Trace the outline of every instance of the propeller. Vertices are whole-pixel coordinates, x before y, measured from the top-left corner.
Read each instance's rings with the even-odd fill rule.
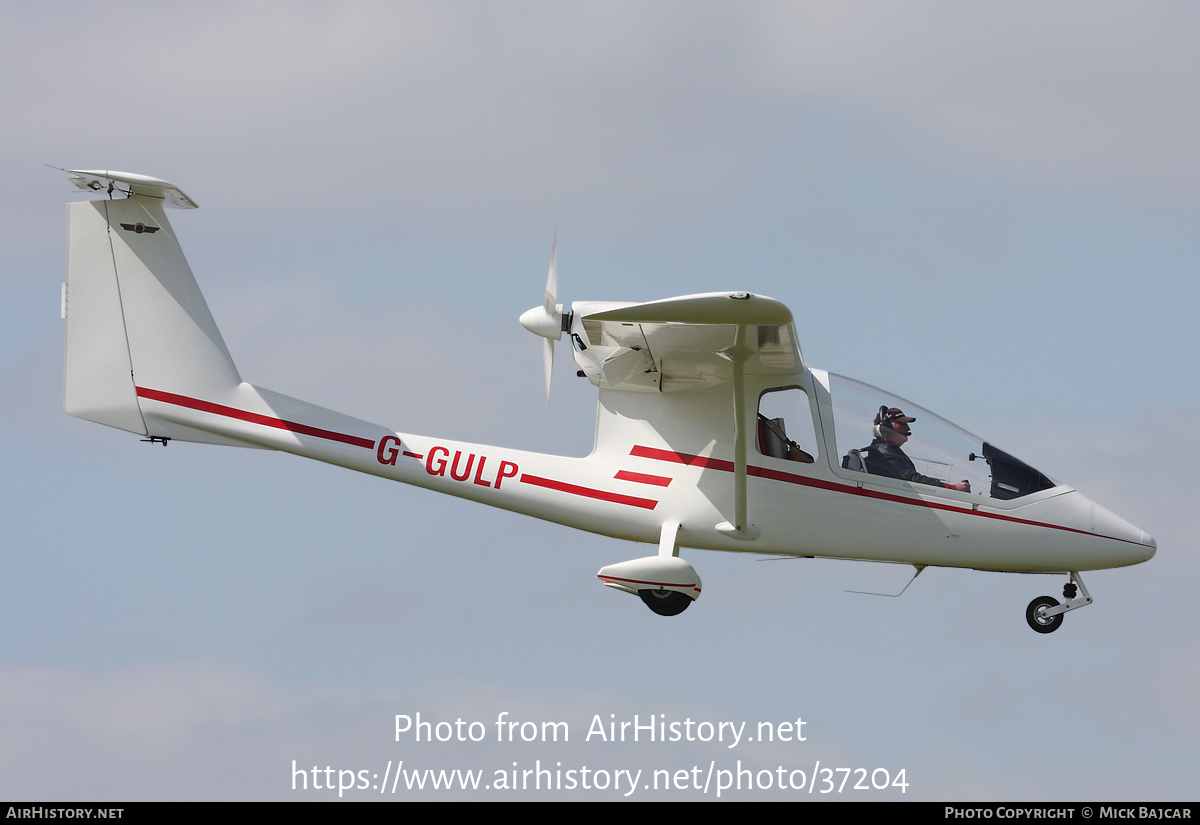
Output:
[[[545,378],[547,407],[549,402],[554,354],[554,343],[561,338],[564,326],[563,309],[562,305],[557,303],[556,237],[555,233],[543,304],[529,309],[520,316],[520,323],[527,329],[543,338],[543,359]]]

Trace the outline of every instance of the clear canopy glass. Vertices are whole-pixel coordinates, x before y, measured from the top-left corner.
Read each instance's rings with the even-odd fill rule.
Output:
[[[964,481],[970,484],[970,494],[1004,500],[1012,499],[1057,486],[1055,482],[1028,465],[937,415],[896,395],[846,377],[829,374],[838,462],[844,470],[904,478],[908,472],[905,459],[911,460],[912,473],[907,480],[944,489]],[[881,409],[900,408],[905,416],[917,419],[907,424],[912,433],[905,443],[886,447],[875,431],[875,420]]]

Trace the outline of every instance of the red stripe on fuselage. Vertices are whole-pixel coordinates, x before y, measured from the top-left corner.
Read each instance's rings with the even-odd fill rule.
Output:
[[[312,436],[374,450],[375,440],[314,427],[299,423],[254,413],[185,396],[141,387],[137,387],[137,396],[148,399],[257,424],[278,429],[286,430],[301,435]]]
[[[660,449],[641,446],[634,446],[629,453],[633,456],[649,458],[692,466],[698,466],[711,469],[733,472],[735,468],[734,463],[730,461],[699,456]]]
[[[629,481],[663,487],[669,486],[672,480],[670,477],[666,477],[621,470],[615,474],[615,478],[619,480]]]
[[[527,474],[522,474],[519,479],[522,483],[526,483],[545,488],[605,501],[652,510],[657,506],[658,501],[614,493],[555,480]]]
[[[747,465],[747,475],[840,493],[856,495],[896,503],[952,512],[1013,523],[1058,530],[1141,545],[1137,542],[1094,533],[1085,530],[994,513],[990,513],[958,506],[926,501],[840,483],[817,479],[777,470]],[[735,470],[734,462],[636,445],[630,450],[630,455],[730,472]]]

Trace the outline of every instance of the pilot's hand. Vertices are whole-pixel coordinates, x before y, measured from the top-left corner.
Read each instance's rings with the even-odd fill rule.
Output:
[[[952,485],[952,489],[963,492],[971,492],[970,483],[968,480],[964,480],[954,485]]]

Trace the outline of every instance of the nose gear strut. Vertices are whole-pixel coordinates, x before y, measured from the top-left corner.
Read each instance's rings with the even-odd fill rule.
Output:
[[[1068,582],[1064,585],[1063,592],[1064,603],[1059,603],[1056,599],[1046,596],[1039,597],[1031,601],[1026,612],[1027,622],[1034,631],[1044,634],[1054,632],[1062,623],[1064,614],[1092,603],[1093,601],[1078,571],[1072,571]],[[1082,591],[1083,596],[1077,596],[1078,591]]]

